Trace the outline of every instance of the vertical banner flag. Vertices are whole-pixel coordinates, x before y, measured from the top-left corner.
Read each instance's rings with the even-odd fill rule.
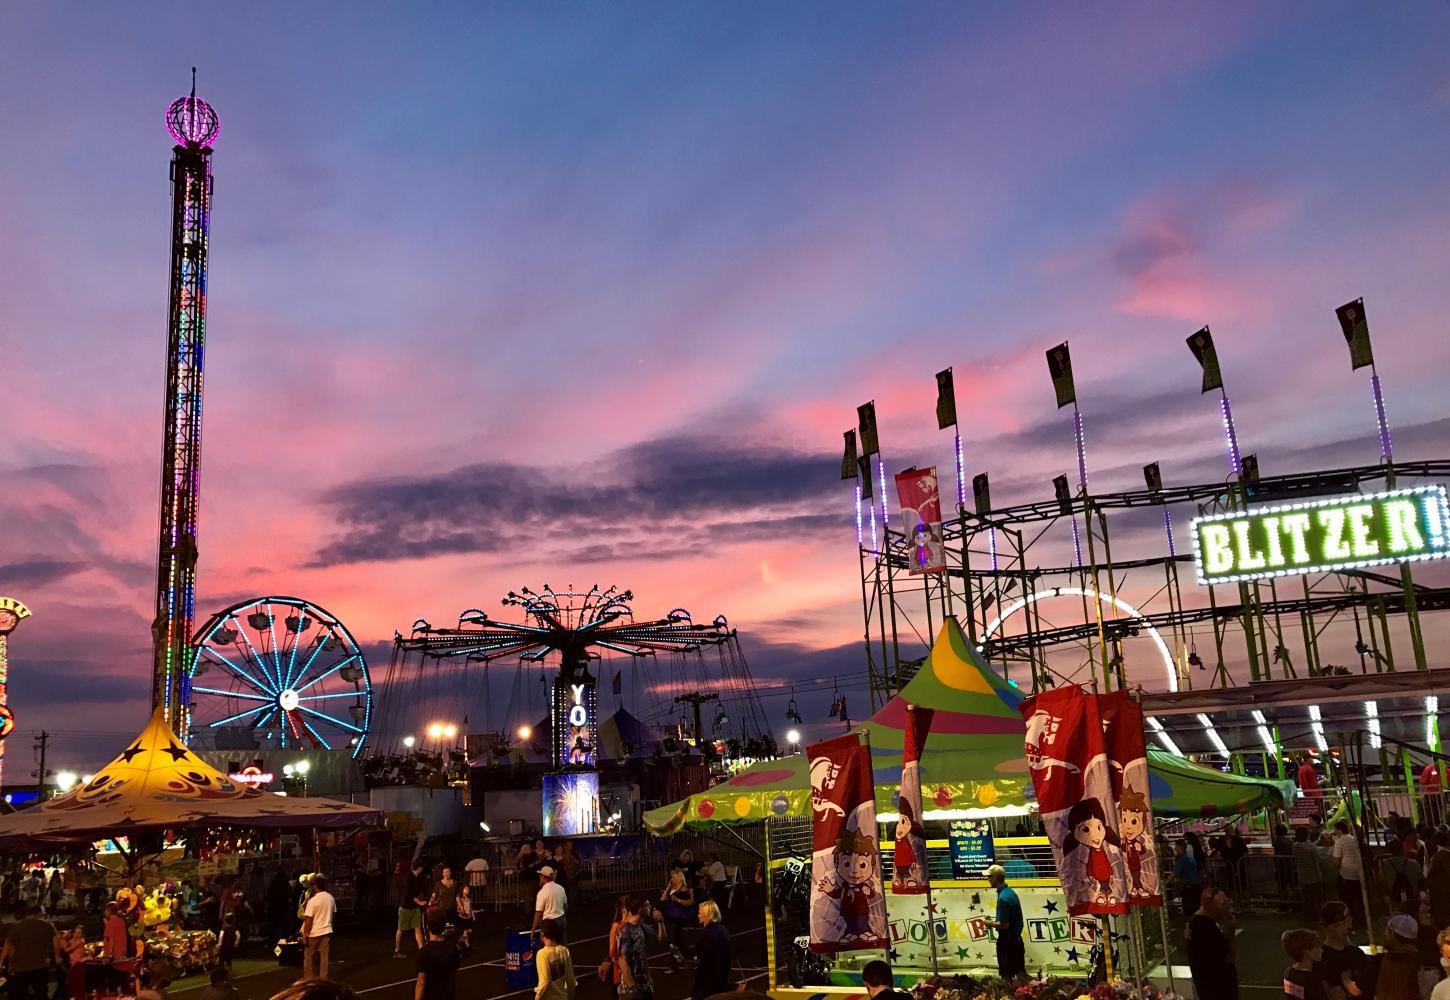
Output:
[[[936,413],[940,430],[957,424],[956,404],[954,390],[953,371],[950,367],[936,374],[937,391]]]
[[[1129,903],[1134,906],[1153,907],[1162,905],[1158,861],[1153,836],[1154,832],[1144,730],[1144,719],[1141,705],[1130,698],[1128,692],[1119,690],[1100,696],[1098,700],[1118,817],[1118,830],[1126,877]]]
[[[991,511],[989,480],[988,474],[984,472],[973,477],[972,486],[974,498],[975,511],[978,517],[986,517]]]
[[[873,495],[872,484],[873,478],[869,456],[863,455],[857,459],[858,475],[861,485],[863,499],[871,499]]]
[[[1147,488],[1150,493],[1160,493],[1163,487],[1159,463],[1155,462],[1144,466],[1143,471],[1145,483]]]
[[[857,478],[858,471],[857,434],[855,429],[844,431],[844,451],[841,466],[841,480],[847,480]]]
[[[1068,343],[1064,342],[1046,352],[1047,361],[1057,400],[1058,409],[1075,402],[1075,391]]]
[[[1224,388],[1219,364],[1209,327],[1205,326],[1187,338],[1187,344],[1203,370],[1201,392],[1206,393],[1212,390]]]
[[[854,733],[807,747],[812,788],[813,842],[809,928],[809,950],[822,953],[864,949],[882,949],[888,946],[886,903],[882,881],[870,751]]]
[[[1336,313],[1345,339],[1350,349],[1353,370],[1368,366],[1373,366],[1374,362],[1363,299],[1359,298],[1336,309]]]
[[[1031,772],[1041,820],[1045,825],[1067,901],[1069,915],[1126,913],[1128,908],[1124,867],[1102,724],[1095,699],[1078,686],[1068,684],[1025,699],[1018,706],[1026,725],[1025,757]]]
[[[879,444],[874,401],[858,406],[858,417],[859,439],[861,454],[866,457],[879,453]]]
[[[919,894],[928,892],[929,875],[926,852],[926,841],[921,794],[920,761],[935,710],[908,704],[895,840],[892,890],[893,894]]]
[[[946,568],[946,554],[943,539],[939,487],[935,467],[925,470],[913,470],[896,474],[895,479],[903,522],[903,532],[910,541],[911,560],[909,575],[945,572]]]

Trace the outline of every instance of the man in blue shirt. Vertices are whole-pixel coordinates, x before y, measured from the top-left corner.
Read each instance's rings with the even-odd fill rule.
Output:
[[[996,950],[999,975],[1005,980],[1011,980],[1025,973],[1025,944],[1023,939],[1024,921],[1019,897],[1014,890],[1007,886],[1005,868],[994,864],[987,869],[986,876],[991,887],[997,891],[996,918],[985,921],[986,925],[997,930]]]

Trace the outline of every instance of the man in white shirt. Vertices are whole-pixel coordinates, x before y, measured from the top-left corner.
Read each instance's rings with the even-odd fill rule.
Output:
[[[319,874],[312,880],[310,896],[305,906],[301,935],[306,943],[302,978],[327,978],[330,944],[336,907],[335,899],[327,890],[327,880]],[[314,973],[314,959],[317,964]]]
[[[483,888],[487,883],[487,878],[489,867],[488,861],[480,856],[467,862],[465,869],[466,876],[465,883],[472,889]]]
[[[537,933],[541,920],[550,919],[556,921],[563,939],[566,932],[567,895],[564,888],[555,881],[556,871],[551,865],[545,865],[538,870],[540,888],[536,896],[536,908],[531,933]]]
[[[1335,824],[1336,836],[1331,852],[1338,868],[1339,882],[1339,895],[1349,908],[1353,927],[1357,929],[1364,927],[1366,923],[1362,889],[1363,870],[1358,841],[1347,822],[1341,821]]]
[[[728,897],[728,875],[724,865],[717,854],[712,853],[707,856],[707,864],[705,870],[705,875],[709,882],[711,898],[721,907],[725,907]]]

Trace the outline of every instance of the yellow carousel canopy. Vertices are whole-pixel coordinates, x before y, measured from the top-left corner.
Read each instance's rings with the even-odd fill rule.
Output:
[[[234,782],[194,754],[178,740],[158,708],[141,734],[92,780],[59,797],[0,818],[0,845],[82,843],[149,832],[213,826],[261,829],[334,829],[381,825],[380,810],[330,799],[283,797]]]

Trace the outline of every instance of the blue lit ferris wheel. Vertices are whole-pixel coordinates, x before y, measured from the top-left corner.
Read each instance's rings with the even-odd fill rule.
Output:
[[[365,659],[350,631],[333,615],[304,599],[272,596],[241,602],[215,614],[197,631],[193,642],[196,668],[191,678],[192,733],[198,745],[209,744],[218,749],[270,748],[345,750],[355,757],[363,750],[372,720],[373,691]]]

